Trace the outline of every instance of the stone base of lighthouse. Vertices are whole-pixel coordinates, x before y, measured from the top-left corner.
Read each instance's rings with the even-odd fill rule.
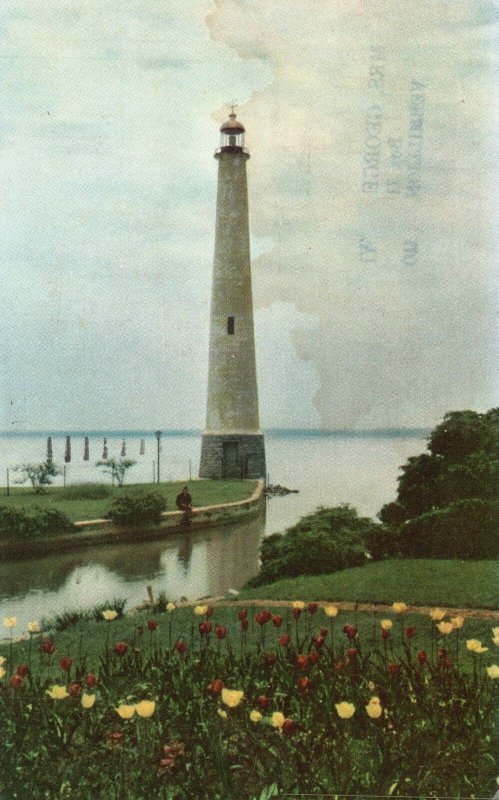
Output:
[[[201,456],[199,477],[211,479],[244,478],[257,479],[266,477],[266,470],[264,436],[260,434],[242,433],[205,433],[202,438]]]

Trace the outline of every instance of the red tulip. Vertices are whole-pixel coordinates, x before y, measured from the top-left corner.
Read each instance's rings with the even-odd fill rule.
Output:
[[[316,613],[318,608],[318,604],[314,602],[308,604],[308,610],[310,614],[314,614]]]
[[[214,610],[212,607],[208,607],[206,611],[206,617],[208,618],[212,616],[214,612]]]
[[[259,697],[257,701],[257,705],[264,711],[269,707],[270,703],[270,699],[264,695]]]
[[[356,648],[348,648],[346,652],[347,655],[350,663],[354,661],[356,659],[358,652]]]
[[[298,619],[301,615],[301,609],[299,608],[293,608],[292,610],[292,614],[295,619]]]
[[[215,628],[215,633],[218,640],[222,640],[226,637],[227,633],[227,629],[225,626],[221,625],[217,625]]]
[[[438,651],[438,658],[440,661],[444,661],[447,657],[448,654],[446,649],[444,648],[443,648]]]
[[[212,695],[217,695],[221,693],[224,687],[224,682],[220,679],[213,679],[209,685],[208,688]]]
[[[381,636],[382,640],[386,640],[389,638],[390,632],[391,631],[387,630],[383,629],[381,632]]]
[[[316,664],[320,657],[320,653],[316,651],[313,651],[308,654],[308,660],[310,664]]]
[[[284,720],[282,727],[282,731],[284,735],[290,736],[294,733],[295,727],[295,722],[291,719],[288,718]]]
[[[279,615],[274,615],[272,618],[272,622],[274,626],[278,628],[282,625],[283,619],[283,617]]]
[[[122,656],[126,653],[128,648],[128,644],[126,642],[122,641],[117,643],[114,646],[114,651],[118,656]]]
[[[152,632],[156,630],[158,625],[156,621],[153,619],[152,619],[147,622],[147,626],[148,630]]]
[[[395,677],[399,675],[401,667],[400,664],[392,663],[394,662],[389,662],[387,666],[388,670],[390,674],[391,675]]]
[[[256,614],[255,615],[255,620],[258,624],[262,626],[268,622],[272,619],[272,614],[267,610],[265,610]]]
[[[414,637],[416,633],[416,629],[414,626],[410,626],[408,627],[407,627],[405,632],[408,639],[410,639]]]
[[[73,663],[73,661],[71,657],[67,656],[62,658],[60,662],[60,666],[61,670],[65,671],[69,671]]]
[[[75,697],[79,695],[81,691],[81,687],[79,683],[75,682],[70,684],[68,691],[69,691],[70,696]]]
[[[303,670],[308,666],[309,660],[309,656],[302,654],[298,655],[297,655],[295,663],[298,668],[298,669]]]
[[[322,629],[321,627],[320,633],[321,637],[325,638],[328,634],[328,629],[324,627]]]
[[[86,676],[85,682],[86,681],[87,688],[91,688],[93,687],[97,684],[98,680],[97,676],[91,673]]]
[[[208,621],[206,621],[199,624],[199,629],[200,635],[207,635],[211,632],[212,628],[212,623]]]
[[[417,658],[418,662],[422,665],[426,663],[427,661],[427,654],[426,652],[422,650],[417,653]]]
[[[17,667],[16,674],[23,678],[28,674],[29,670],[28,666],[24,662]]]
[[[247,618],[247,610],[245,609],[240,609],[237,614],[238,618],[240,621]]]
[[[283,634],[278,637],[278,641],[281,646],[287,648],[291,643],[291,637],[287,634]]]
[[[302,676],[298,679],[297,683],[298,691],[302,692],[306,691],[309,687],[310,683],[310,679],[306,676]]]
[[[268,653],[263,655],[263,662],[265,666],[272,666],[275,662],[277,658],[277,656],[273,653]]]
[[[175,645],[175,647],[177,651],[180,655],[183,655],[187,650],[187,645],[183,640],[179,640]]]
[[[320,636],[314,636],[313,638],[313,642],[314,646],[318,649],[321,649],[324,643],[324,637]]]
[[[243,631],[247,631],[249,626],[249,624],[248,619],[244,618],[240,621],[241,628]]]
[[[21,688],[23,684],[23,678],[20,674],[15,674],[11,677],[10,681],[10,685],[13,689],[17,689],[16,690]]]
[[[40,647],[41,651],[47,654],[53,654],[55,651],[55,647],[54,643],[47,639],[44,639],[41,644]]]
[[[340,662],[336,662],[335,667],[335,671],[338,673],[344,672],[345,664],[343,660],[338,661]]]
[[[446,658],[441,662],[443,667],[447,669],[451,667],[452,667],[453,663],[449,658]]]
[[[346,635],[349,640],[353,641],[357,636],[357,630],[356,626],[350,624],[346,624],[343,628],[343,631]]]

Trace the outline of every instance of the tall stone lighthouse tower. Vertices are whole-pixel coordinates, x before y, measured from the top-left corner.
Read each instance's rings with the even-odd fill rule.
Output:
[[[246,166],[249,154],[244,145],[244,126],[237,120],[233,108],[229,118],[221,127],[221,144],[214,154],[218,164],[217,208],[210,327],[208,390],[206,427],[202,440],[200,478],[229,478],[236,477],[259,478],[265,476],[265,454],[264,439],[259,424],[251,277]]]

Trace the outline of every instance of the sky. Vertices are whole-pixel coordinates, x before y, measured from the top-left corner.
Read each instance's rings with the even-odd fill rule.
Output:
[[[210,290],[214,239],[218,129],[233,98],[247,131],[249,198],[261,426],[343,428],[433,427],[447,411],[470,407],[482,412],[498,401],[493,375],[495,218],[497,214],[497,155],[493,150],[494,62],[499,5],[483,0],[421,0],[416,5],[400,0],[142,0],[3,0],[0,10],[0,172],[3,186],[0,207],[0,430],[203,428],[205,417]]]

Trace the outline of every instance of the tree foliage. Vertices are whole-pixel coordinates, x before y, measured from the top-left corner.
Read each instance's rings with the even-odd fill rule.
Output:
[[[117,459],[113,457],[101,460],[96,462],[96,466],[103,467],[103,472],[111,475],[113,482],[115,481],[118,486],[122,486],[124,482],[127,470],[137,463],[136,461],[131,459]]]
[[[36,493],[43,493],[44,487],[52,483],[52,478],[61,474],[61,470],[48,458],[46,461],[38,464],[32,463],[24,463],[13,468],[13,471],[18,472],[20,476],[15,479],[15,483],[19,484],[23,484],[29,481]]]

